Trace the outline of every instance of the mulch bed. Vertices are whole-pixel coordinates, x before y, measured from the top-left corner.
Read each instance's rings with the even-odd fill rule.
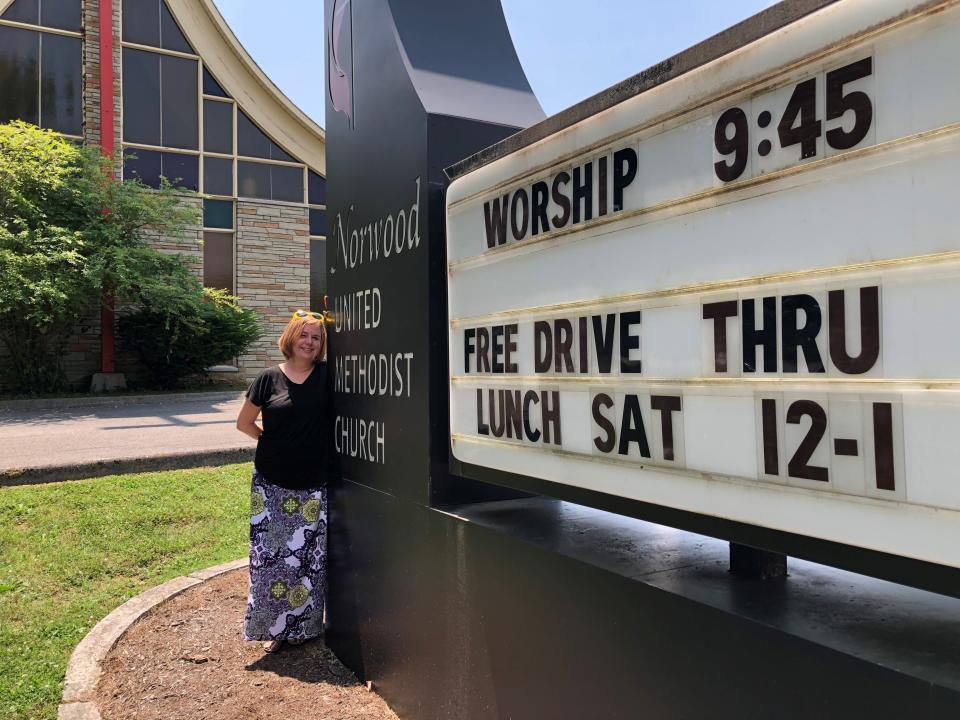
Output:
[[[132,626],[115,646],[104,662],[97,701],[103,720],[245,720],[350,719],[355,718],[396,720],[396,716],[379,696],[359,684],[355,676],[318,640],[267,655],[259,642],[244,642],[240,635],[246,601],[247,573],[245,569],[221,576],[190,589],[158,607]]]

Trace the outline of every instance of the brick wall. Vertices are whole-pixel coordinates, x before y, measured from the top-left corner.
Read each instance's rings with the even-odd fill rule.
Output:
[[[276,203],[240,200],[237,204],[236,227],[236,292],[242,306],[255,309],[261,317],[262,338],[240,358],[239,366],[242,378],[250,380],[264,367],[284,360],[275,343],[295,310],[308,307],[310,298],[309,225],[307,208]]]

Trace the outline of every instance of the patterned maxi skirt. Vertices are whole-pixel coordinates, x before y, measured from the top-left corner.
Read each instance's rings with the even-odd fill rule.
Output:
[[[249,567],[250,583],[243,635],[245,640],[269,640],[282,639],[295,642],[307,640],[322,634],[325,587],[327,520],[327,504],[326,489],[310,490],[292,490],[272,485],[254,468],[251,497],[250,559]]]

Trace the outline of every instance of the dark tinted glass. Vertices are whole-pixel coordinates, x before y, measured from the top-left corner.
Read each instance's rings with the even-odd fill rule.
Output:
[[[233,104],[210,100],[204,100],[204,147],[205,151],[233,154]]]
[[[205,67],[203,73],[203,92],[207,95],[229,98],[229,95],[224,91],[222,87],[213,77]]]
[[[160,18],[158,0],[123,0],[123,20],[122,37],[124,41],[137,43],[156,47],[160,47]]]
[[[194,53],[193,48],[186,39],[163,0],[160,1],[161,44],[163,48],[188,53]]]
[[[43,26],[76,31],[81,31],[81,0],[42,0],[41,7],[41,22]]]
[[[226,233],[204,232],[203,271],[203,284],[208,287],[223,289],[233,294],[233,233]]]
[[[233,229],[233,202],[228,200],[221,200],[205,199],[203,206],[203,223],[205,228]]]
[[[238,161],[237,171],[238,191],[238,196],[263,199],[271,199],[270,184],[270,166],[258,163]]]
[[[126,141],[157,145],[161,145],[160,120],[160,56],[153,53],[127,48],[123,49],[123,136]]]
[[[238,109],[237,122],[238,148],[238,154],[244,156],[295,162],[297,161],[278,146],[262,131],[257,127],[243,111]]]
[[[326,179],[311,170],[308,173],[308,200],[309,204],[318,205],[326,205]]]
[[[233,196],[233,160],[218,158],[206,156],[204,160],[204,186],[203,191],[208,194],[229,196]]]
[[[309,216],[310,236],[327,236],[326,210],[309,209]]]
[[[270,155],[271,159],[290,162],[297,162],[297,160],[282,150],[279,146],[272,142],[271,143],[271,153]]]
[[[149,187],[159,188],[161,171],[161,152],[141,149],[129,149],[125,151],[124,168],[124,179],[138,179]]]
[[[162,87],[162,144],[167,147],[190,149],[198,149],[198,90],[197,61],[163,55],[161,59]]]
[[[41,37],[41,126],[68,134],[81,135],[82,74],[81,39],[45,33]]]
[[[271,141],[249,118],[242,110],[238,109],[237,117],[238,153],[245,156],[269,159]]]
[[[39,20],[39,4],[38,0],[15,0],[2,15],[2,19],[18,22],[37,24]]]
[[[162,174],[175,186],[188,190],[197,191],[199,187],[199,157],[195,156],[176,153],[164,153],[162,155]]]
[[[272,199],[275,200],[302,203],[304,198],[303,187],[303,168],[280,166],[271,166]]]
[[[4,26],[0,26],[0,123],[19,119],[35,124],[39,124],[39,95],[37,90],[39,82],[39,32]]]
[[[327,294],[326,273],[326,240],[310,239],[310,308],[319,310],[323,308],[323,296]]]

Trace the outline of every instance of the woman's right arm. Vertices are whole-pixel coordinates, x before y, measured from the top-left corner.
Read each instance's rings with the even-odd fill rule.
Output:
[[[260,412],[260,408],[252,403],[249,398],[245,398],[237,419],[236,428],[241,432],[257,441],[262,433],[262,429],[257,425],[256,420]]]

